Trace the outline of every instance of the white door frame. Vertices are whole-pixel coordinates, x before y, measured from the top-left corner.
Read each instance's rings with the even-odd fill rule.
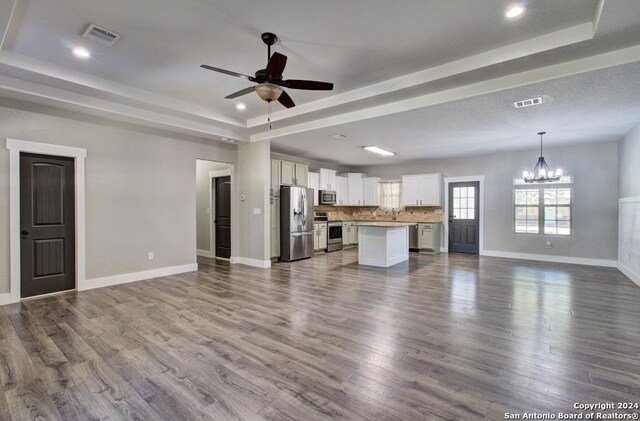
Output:
[[[212,171],[209,172],[209,204],[210,212],[209,216],[210,234],[210,257],[214,258],[218,258],[215,254],[215,228],[213,221],[215,218],[215,198],[213,194],[213,178],[218,177],[230,176],[231,188],[233,192],[233,183],[232,168],[224,170]],[[230,222],[233,231],[233,211],[230,217]],[[233,194],[230,199],[233,203]],[[233,235],[232,237],[232,248],[233,246]],[[229,260],[229,259],[220,258],[220,259]],[[233,164],[229,164],[231,168]]]
[[[479,255],[484,255],[484,181],[485,175],[479,175],[476,176],[444,177],[445,192],[443,221],[444,229],[444,249],[440,251],[448,252],[449,244],[449,183],[466,182],[479,182]]]
[[[6,138],[6,147],[10,153],[9,172],[9,211],[10,267],[10,293],[0,294],[0,305],[5,304],[19,302],[20,298],[21,265],[20,246],[21,241],[20,234],[20,156],[21,152],[74,158],[75,196],[75,253],[76,275],[75,290],[84,289],[86,279],[85,266],[85,160],[87,156],[87,149]]]

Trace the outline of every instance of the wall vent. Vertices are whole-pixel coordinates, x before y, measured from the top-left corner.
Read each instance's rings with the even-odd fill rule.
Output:
[[[122,36],[98,26],[94,24],[90,24],[82,36],[87,39],[97,42],[101,44],[109,46],[113,46]]]
[[[544,102],[542,97],[537,97],[535,98],[527,99],[514,102],[515,109],[516,108],[520,108],[538,105]]]

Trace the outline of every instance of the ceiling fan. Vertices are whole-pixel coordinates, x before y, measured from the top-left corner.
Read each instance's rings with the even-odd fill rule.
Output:
[[[271,46],[274,45],[278,38],[275,34],[267,32],[261,35],[263,42],[267,45],[268,51],[268,62],[265,69],[261,69],[255,72],[255,76],[251,76],[203,64],[199,67],[221,73],[246,79],[252,82],[256,82],[257,85],[240,90],[225,97],[227,99],[233,99],[249,93],[255,91],[261,99],[270,103],[276,100],[286,107],[290,108],[295,106],[295,104],[289,95],[285,92],[283,88],[307,90],[333,90],[333,84],[326,82],[292,79],[283,80],[282,76],[287,60],[286,56],[275,51],[271,56]]]

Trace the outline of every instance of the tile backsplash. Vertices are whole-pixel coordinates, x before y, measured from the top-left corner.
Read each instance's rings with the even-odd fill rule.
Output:
[[[331,206],[315,206],[314,211],[326,211],[330,221],[334,220],[352,221],[356,220],[363,221],[389,221],[393,220],[401,222],[443,222],[442,208],[438,207],[407,207],[395,211],[395,219],[393,218],[394,213],[390,210],[372,207],[355,207],[341,206],[337,207]]]

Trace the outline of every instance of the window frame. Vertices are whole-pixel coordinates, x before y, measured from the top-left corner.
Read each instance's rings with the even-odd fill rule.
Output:
[[[521,182],[521,179],[515,179],[512,188],[512,233],[516,235],[533,236],[547,236],[565,238],[571,238],[574,234],[574,194],[573,177],[565,176],[561,181],[550,183],[530,184]],[[545,233],[545,212],[547,207],[555,207],[553,208],[565,207],[569,209],[569,234]],[[516,218],[517,207],[537,207],[538,211],[538,233],[520,232],[516,231],[516,222],[521,220]],[[545,204],[545,189],[561,190],[567,188],[570,192],[569,204]],[[516,192],[519,190],[538,190],[538,205],[522,205],[516,204]],[[556,225],[559,220],[556,217]]]

